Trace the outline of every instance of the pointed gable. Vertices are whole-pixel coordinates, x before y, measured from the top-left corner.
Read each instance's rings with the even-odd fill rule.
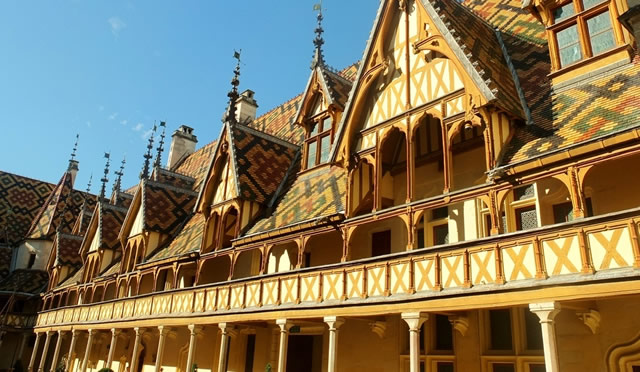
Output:
[[[487,105],[495,106],[514,117],[526,118],[515,72],[512,67],[502,43],[501,36],[486,22],[455,0],[418,0],[408,7],[406,3],[387,0],[381,2],[377,18],[358,73],[354,89],[338,132],[338,145],[334,148],[332,159],[339,153],[342,160],[354,152],[373,148],[378,142],[374,128],[405,120],[417,120],[417,116],[406,116],[419,111],[428,111],[440,119],[475,116],[478,108]]]

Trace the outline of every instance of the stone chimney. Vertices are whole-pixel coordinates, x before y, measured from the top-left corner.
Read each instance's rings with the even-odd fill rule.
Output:
[[[167,169],[171,170],[183,159],[195,151],[197,142],[197,138],[193,133],[193,128],[183,125],[182,125],[173,133],[167,165]]]
[[[254,98],[255,91],[250,90],[245,90],[240,96],[236,102],[237,110],[237,119],[238,123],[247,123],[255,120],[257,111],[258,105]]]
[[[619,19],[623,25],[630,31],[636,40],[636,45],[640,44],[640,0],[628,0],[629,9],[627,11],[619,16]]]
[[[79,166],[78,168],[79,162],[76,160],[71,159],[69,162],[68,170],[67,171],[71,174],[71,178],[72,188],[75,183],[76,177],[79,170]]]

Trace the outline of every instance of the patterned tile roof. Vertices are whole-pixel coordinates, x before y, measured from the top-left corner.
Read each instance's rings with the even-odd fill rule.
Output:
[[[341,107],[344,108],[345,105],[349,97],[349,94],[351,90],[353,81],[348,79],[344,77],[339,73],[338,73],[326,68],[321,68],[323,75],[325,81],[328,89],[333,101]]]
[[[1,280],[7,276],[8,276],[10,269],[12,254],[12,248],[8,247],[0,247],[0,280]]]
[[[154,170],[152,179],[157,182],[164,184],[173,186],[179,188],[193,189],[195,179],[191,177],[183,175],[179,173],[175,172],[162,168],[155,168]]]
[[[298,147],[259,132],[243,125],[233,125],[230,130],[231,138],[231,149],[235,166],[235,173],[238,186],[238,194],[240,198],[264,204],[270,201],[282,183],[298,152]]]
[[[294,123],[295,117],[302,100],[302,94],[301,94],[254,120],[249,126],[263,132],[277,137],[300,146],[304,140],[304,129]]]
[[[575,144],[607,135],[616,132],[640,126],[640,64],[636,63],[628,66],[623,72],[618,72],[603,76],[594,81],[578,85],[555,95],[552,101],[553,111],[554,129],[549,129],[538,126],[523,128],[517,131],[503,160],[505,164],[512,163],[543,154],[548,151],[562,149]]]
[[[22,293],[33,294],[35,295],[41,293],[46,287],[48,280],[48,275],[46,271],[25,269],[19,269],[10,273],[9,276],[0,282],[0,292],[11,293],[15,292]]]
[[[211,158],[213,157],[217,141],[213,141],[198,150],[189,156],[175,168],[175,172],[194,178],[196,181],[193,186],[193,190],[195,191],[199,190],[206,175]]]
[[[268,217],[258,221],[247,233],[248,235],[279,228],[311,219],[334,214],[345,210],[346,201],[346,171],[339,167],[326,167],[299,176],[277,204],[274,212]]]
[[[83,203],[87,202],[88,207],[92,208],[95,204],[96,196],[72,189],[72,181],[70,173],[66,171],[54,190],[50,195],[47,201],[42,207],[34,221],[27,236],[32,239],[52,239],[56,231],[59,224],[63,233],[70,233],[81,208]]]
[[[71,285],[75,285],[80,283],[82,279],[83,274],[83,270],[76,270],[74,273],[65,280],[59,284],[56,288],[61,288],[66,287]]]
[[[56,248],[55,255],[56,253],[56,258],[54,262],[54,266],[65,266],[80,267],[82,264],[82,259],[79,253],[83,238],[82,236],[58,233],[56,236],[55,244]]]
[[[181,189],[151,181],[144,181],[143,201],[144,219],[145,230],[158,232],[172,235],[184,222],[191,213],[196,201],[197,194],[190,190]]]
[[[100,216],[99,227],[101,231],[101,247],[108,249],[117,250],[120,248],[120,243],[118,236],[127,213],[127,209],[106,203],[101,203],[99,212]]]
[[[493,27],[456,0],[431,0],[430,2],[446,26],[465,53],[467,58],[474,64],[476,69],[497,100],[496,104],[515,115],[524,119],[524,112],[512,74],[507,62],[499,40]]]
[[[97,277],[104,278],[109,277],[113,275],[117,275],[120,271],[121,261],[117,260],[102,273]]]
[[[191,217],[174,239],[171,239],[169,246],[158,251],[147,260],[147,262],[151,262],[199,251],[201,245],[205,222],[205,219],[203,215],[198,213]]]
[[[30,229],[32,223],[42,207],[47,201],[53,190],[55,185],[6,172],[0,171],[0,243],[7,244],[6,240],[8,239],[8,244],[14,246],[18,244],[26,235]]]

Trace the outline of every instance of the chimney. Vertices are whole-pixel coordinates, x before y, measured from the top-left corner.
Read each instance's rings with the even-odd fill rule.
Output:
[[[237,119],[239,123],[247,123],[255,120],[257,111],[258,105],[254,98],[255,91],[250,90],[245,90],[240,96],[236,102],[237,110]]]
[[[79,162],[73,159],[69,161],[69,163],[68,170],[67,170],[70,174],[71,176],[71,178],[72,188],[75,183],[77,172],[78,174],[79,166],[78,168]]]
[[[172,135],[172,140],[167,164],[167,168],[171,170],[183,159],[195,151],[197,142],[197,138],[193,133],[193,128],[189,127],[185,125],[181,125]]]

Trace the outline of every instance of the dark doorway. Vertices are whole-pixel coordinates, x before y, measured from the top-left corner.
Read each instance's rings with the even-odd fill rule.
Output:
[[[391,253],[391,230],[384,230],[386,231],[377,232],[372,234],[372,257],[387,255]]]
[[[296,335],[291,335],[289,338],[289,342],[287,356],[286,372],[321,372],[322,356],[322,336]]]

